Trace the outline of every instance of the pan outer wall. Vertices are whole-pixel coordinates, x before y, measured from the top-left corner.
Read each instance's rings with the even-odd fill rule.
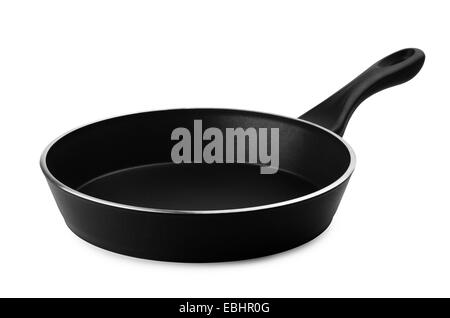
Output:
[[[337,209],[350,177],[343,183],[327,192],[315,197],[295,203],[278,207],[247,212],[208,214],[184,214],[134,211],[129,209],[99,204],[74,195],[49,182],[50,188],[67,225],[77,236],[99,247],[118,253],[141,258],[164,261],[187,262],[210,262],[233,261],[265,256],[297,247],[317,237],[329,226]]]

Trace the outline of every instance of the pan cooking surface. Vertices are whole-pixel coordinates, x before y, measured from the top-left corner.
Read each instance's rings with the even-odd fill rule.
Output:
[[[276,174],[260,174],[260,166],[248,164],[177,164],[168,163],[140,166],[117,171],[98,177],[82,185],[78,190],[94,197],[114,202],[136,206],[151,208],[193,210],[229,209],[264,205],[287,200],[302,196],[318,190],[315,186],[300,176],[279,170]]]

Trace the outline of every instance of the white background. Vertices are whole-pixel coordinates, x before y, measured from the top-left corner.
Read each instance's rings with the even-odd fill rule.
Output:
[[[0,204],[0,296],[129,296],[168,297],[389,296],[450,296],[449,120],[449,32],[450,26],[448,1],[318,1],[301,3],[297,1],[90,1],[2,1],[0,6],[0,121],[1,155]],[[314,241],[291,251],[269,257],[241,262],[210,264],[183,264],[141,260],[108,252],[84,242],[69,231],[57,209],[38,164],[40,153],[51,140],[68,130],[88,122],[130,112],[181,107],[224,107],[250,109],[297,117],[327,97],[379,58],[405,47],[420,47],[427,55],[425,66],[415,79],[403,85],[384,91],[369,99],[356,111],[344,136],[357,153],[357,167],[331,227]]]

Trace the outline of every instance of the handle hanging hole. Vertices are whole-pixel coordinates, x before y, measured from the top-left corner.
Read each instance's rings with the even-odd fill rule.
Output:
[[[404,61],[413,55],[414,55],[415,51],[414,49],[404,49],[390,55],[384,58],[380,61],[379,60],[378,66],[382,67],[391,66],[399,63]]]

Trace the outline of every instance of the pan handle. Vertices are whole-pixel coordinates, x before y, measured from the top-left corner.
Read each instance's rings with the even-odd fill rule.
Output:
[[[332,131],[342,136],[349,120],[357,106],[368,97],[382,90],[408,81],[414,77],[420,70],[425,61],[425,54],[420,49],[414,48],[408,48],[396,52],[378,61],[352,81],[330,97],[300,117],[300,119],[306,120],[315,123]]]

